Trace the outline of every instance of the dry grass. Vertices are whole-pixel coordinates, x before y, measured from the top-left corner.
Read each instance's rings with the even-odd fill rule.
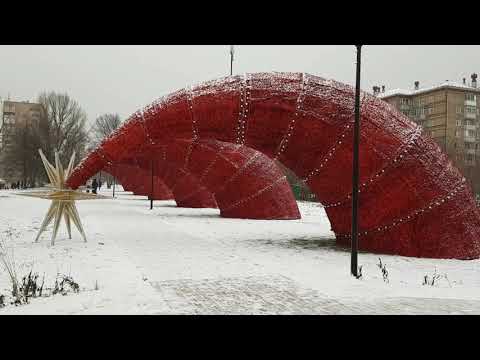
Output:
[[[0,235],[0,264],[8,275],[11,284],[12,290],[12,297],[19,297],[19,283],[16,269],[17,270],[14,253],[13,239],[18,237],[18,233],[17,233],[11,228],[9,228]]]

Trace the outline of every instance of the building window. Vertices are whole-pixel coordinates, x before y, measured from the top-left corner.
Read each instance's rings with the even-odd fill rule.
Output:
[[[457,119],[456,124],[458,126],[462,126],[462,120],[461,119]]]
[[[463,112],[463,106],[456,106],[456,113],[458,114],[462,114]]]
[[[476,114],[477,110],[476,112],[476,107],[472,106],[465,106],[465,113],[472,114]]]
[[[4,107],[4,112],[8,112],[15,113],[15,105],[13,104],[5,104]]]
[[[476,137],[476,131],[474,130],[467,130],[466,132],[465,130],[465,135],[468,137]]]
[[[467,161],[471,162],[475,160],[475,155],[473,154],[466,154],[464,158]]]
[[[476,96],[474,94],[470,93],[466,93],[465,96],[465,100],[468,101],[476,101]]]

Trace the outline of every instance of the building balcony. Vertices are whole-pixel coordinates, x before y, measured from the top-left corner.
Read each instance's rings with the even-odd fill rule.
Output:
[[[466,117],[464,118],[471,119],[476,119],[477,115],[476,117],[476,113],[473,113],[465,112],[464,116]]]
[[[474,108],[477,104],[475,100],[465,100],[464,103],[465,106],[474,106]]]

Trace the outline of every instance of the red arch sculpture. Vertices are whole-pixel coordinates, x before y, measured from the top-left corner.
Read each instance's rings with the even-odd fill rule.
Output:
[[[299,219],[300,215],[297,204],[285,176],[274,161],[263,154],[244,145],[228,143],[210,139],[206,140],[178,139],[157,147],[157,152],[152,154],[155,163],[154,168],[159,170],[159,175],[174,192],[177,203],[188,201],[200,192],[208,193],[216,200],[221,216],[235,218],[268,219]],[[179,187],[183,187],[181,192],[175,193]],[[262,206],[258,207],[259,202]]]
[[[197,140],[212,139],[224,142],[243,145],[261,152],[290,168],[307,184],[324,206],[339,243],[349,244],[351,235],[351,200],[352,127],[354,115],[354,88],[338,82],[300,73],[259,73],[228,77],[204,83],[192,88],[180,90],[152,104],[145,109],[134,114],[118,131],[105,141],[79,164],[67,181],[72,188],[76,188],[92,175],[109,164],[118,163],[129,154],[147,152],[149,148],[170,143],[177,139]],[[361,110],[359,236],[360,248],[369,251],[422,257],[467,259],[480,257],[480,215],[469,187],[460,173],[431,139],[423,135],[416,124],[381,100],[366,93],[362,93]],[[260,208],[266,205],[258,201],[251,207]]]
[[[107,166],[104,170],[108,173],[117,178],[121,183],[125,191],[131,191],[135,194],[152,197],[151,185],[151,175],[143,172],[139,184],[137,176],[141,170],[138,166],[122,163],[113,165]],[[154,176],[153,193],[153,200],[170,200],[174,198],[172,192],[158,176]]]

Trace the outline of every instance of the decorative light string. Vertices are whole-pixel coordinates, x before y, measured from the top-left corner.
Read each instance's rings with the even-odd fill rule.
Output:
[[[415,142],[421,135],[421,128],[417,127],[413,133],[412,132],[411,138],[396,154],[394,158],[386,164],[383,168],[373,175],[368,179],[359,185],[358,193],[361,193],[363,191],[370,185],[381,178],[389,169],[395,166],[398,166],[408,153],[411,149]],[[351,199],[352,191],[341,200],[336,202],[322,205],[324,208],[328,208],[340,206],[345,204]]]
[[[187,170],[187,169],[193,149],[197,142],[197,138],[194,138],[190,143],[186,154],[184,163],[183,168],[183,169]]]
[[[305,79],[305,75],[306,74],[302,73],[302,79],[301,88],[298,94],[296,103],[295,112],[288,126],[287,130],[280,143],[279,148],[275,156],[274,155],[274,160],[277,160],[280,156],[285,150],[287,146],[291,136],[294,131],[296,121],[301,111],[305,96],[305,90],[309,79]]]
[[[390,229],[401,224],[408,222],[414,219],[421,214],[424,214],[452,199],[463,189],[466,187],[465,181],[466,182],[465,178],[464,177],[459,185],[458,183],[454,190],[453,190],[446,195],[438,199],[436,199],[430,202],[425,206],[412,212],[408,215],[400,218],[395,219],[390,223],[386,225],[377,226],[374,228],[364,231],[358,233],[358,236],[364,236],[370,234],[389,230]],[[336,234],[337,237],[351,238],[352,234]]]
[[[258,191],[251,195],[234,203],[227,207],[220,210],[224,211],[227,211],[232,209],[259,196],[263,193],[271,189],[277,185],[282,181],[286,179],[286,175],[282,175],[281,177],[276,180],[272,183]]]
[[[244,144],[245,142],[246,123],[249,110],[250,92],[249,81],[248,74],[244,74],[241,84],[240,93],[240,103],[239,116],[237,124],[237,133],[236,144]]]
[[[139,112],[141,117],[141,121],[139,121],[140,124],[143,130],[146,135],[147,141],[150,145],[155,145],[155,143],[151,137],[149,132],[145,124],[146,124],[144,116],[144,112],[143,110]]]
[[[201,191],[205,191],[210,192],[204,186],[200,184],[198,188],[190,193],[183,197],[178,199],[180,201],[184,201],[188,199],[201,192]],[[182,178],[188,174],[190,174],[190,175],[192,174],[188,172],[183,169],[179,169],[183,174]]]
[[[250,158],[238,169],[236,173],[235,173],[228,179],[225,182],[216,192],[217,193],[223,191],[226,186],[231,182],[236,179],[245,172],[248,167],[261,155],[259,152],[255,152],[255,154]]]
[[[186,89],[187,101],[190,114],[192,121],[192,126],[193,140],[197,139],[199,135],[198,134],[197,123],[194,112],[193,107],[193,87],[191,86]]]
[[[300,180],[306,184],[315,176],[318,175],[335,153],[336,151],[344,141],[347,133],[352,126],[353,122],[354,111],[353,109],[351,114],[352,120],[346,124],[340,135],[339,139],[330,148],[325,156],[321,160],[319,166],[313,170],[303,179]],[[367,96],[365,92],[362,97],[360,104],[361,109],[369,103],[365,101],[366,96]]]
[[[179,182],[179,177],[175,176],[175,181],[174,185],[170,189],[173,194],[175,188]],[[166,151],[167,145],[164,145],[163,159],[166,163],[167,162],[166,155]],[[168,170],[172,169],[169,166]],[[176,172],[178,170],[176,169],[175,169]],[[180,170],[180,171],[183,169],[177,169]]]
[[[347,123],[342,131],[341,136],[340,134],[340,139],[335,142],[330,148],[327,152],[327,154],[321,159],[320,164],[318,167],[313,170],[303,179],[300,180],[306,184],[315,176],[319,174],[323,168],[325,166],[335,153],[336,151],[342,144],[347,133],[351,127],[353,123],[354,122],[351,123]]]
[[[225,144],[222,144],[220,148],[215,154],[215,155],[214,159],[210,162],[202,173],[200,177],[198,178],[200,183],[203,184],[203,182],[205,178],[219,158],[221,153],[224,149],[226,147]],[[207,148],[210,150],[214,150],[204,144],[199,145]],[[239,145],[238,148],[240,147]]]

